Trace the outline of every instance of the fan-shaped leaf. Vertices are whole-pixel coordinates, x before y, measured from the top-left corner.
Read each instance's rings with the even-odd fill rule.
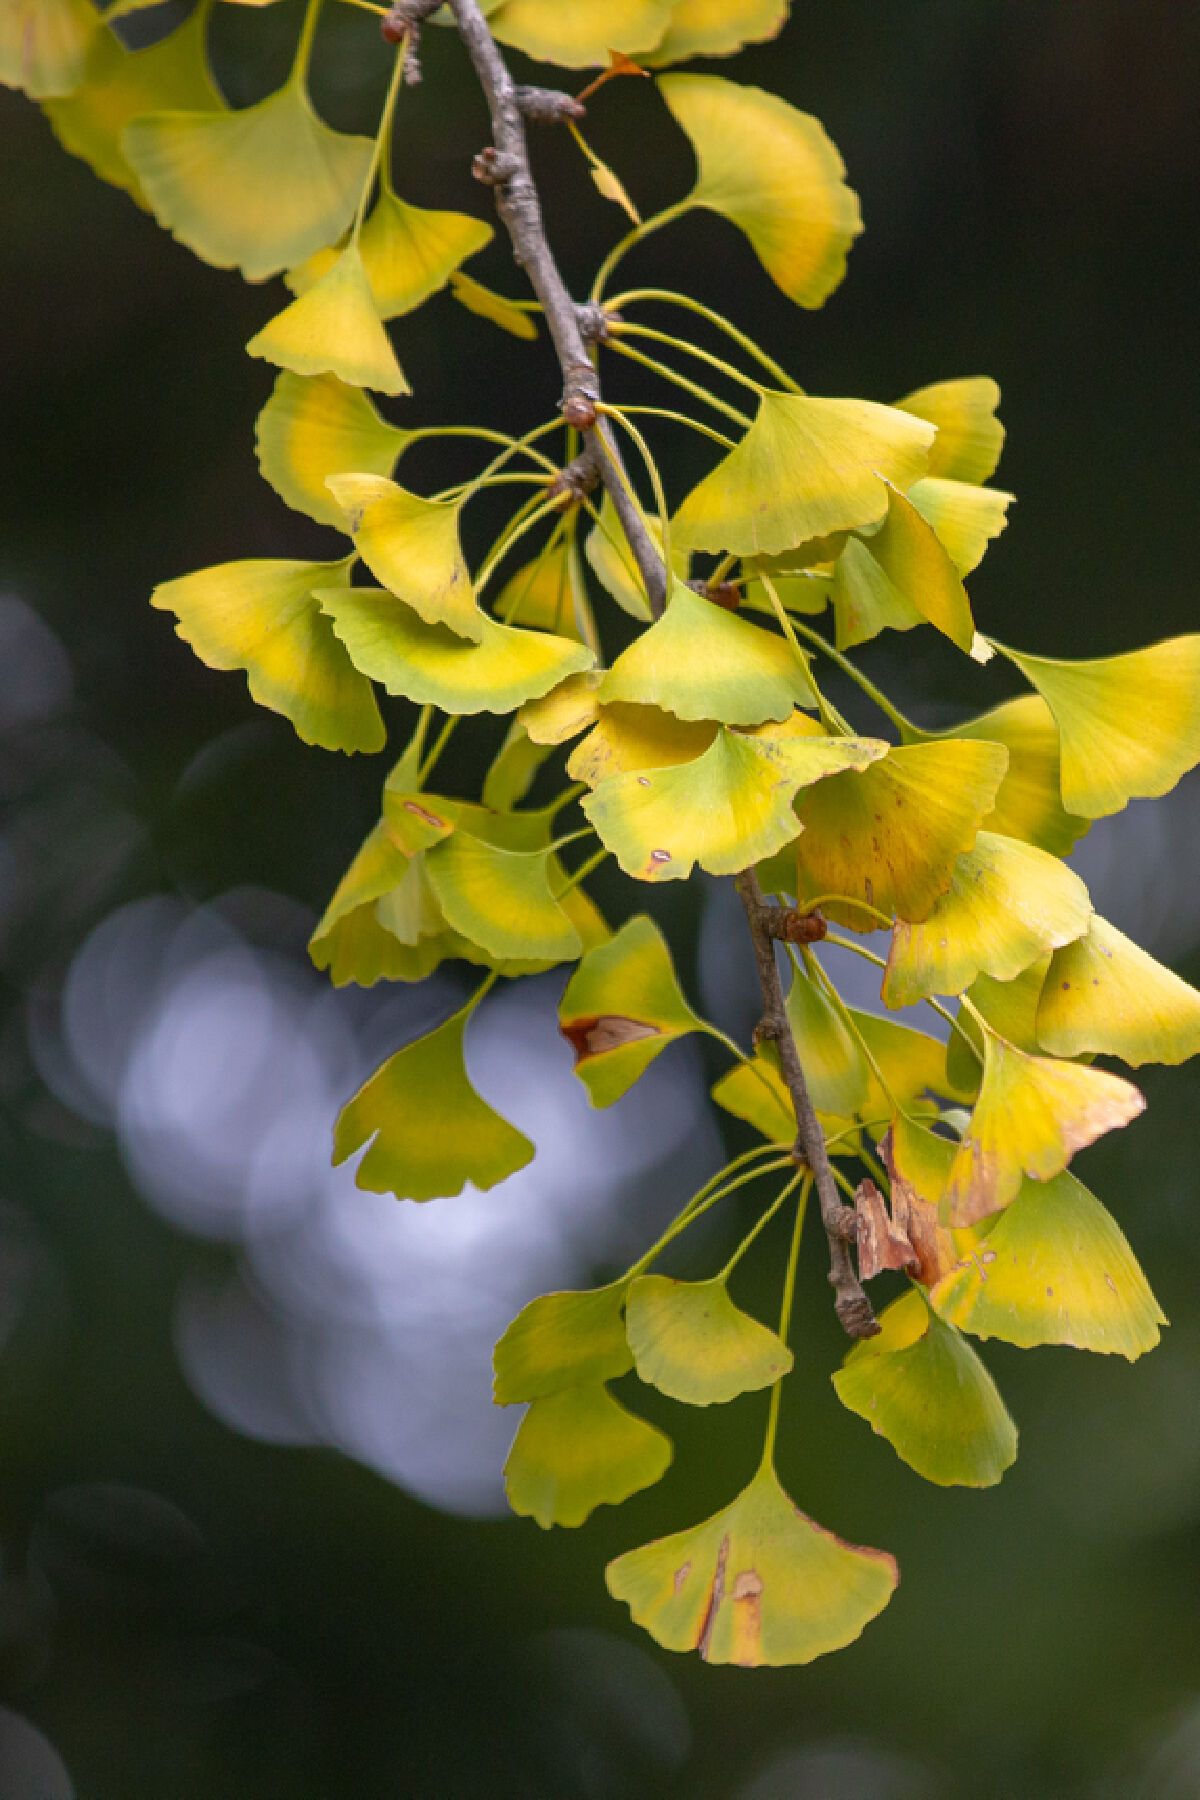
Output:
[[[727,55],[747,44],[775,37],[786,21],[789,0],[675,0],[666,34],[651,53],[639,59],[653,66],[661,66],[699,56]]]
[[[842,1404],[865,1419],[920,1476],[939,1485],[991,1486],[998,1482],[1017,1455],[1017,1430],[991,1377],[977,1355],[956,1330],[931,1311],[920,1291],[915,1288],[887,1307],[879,1317],[880,1335],[856,1344],[831,1380]]]
[[[514,852],[488,844],[460,830],[426,855],[426,872],[450,928],[479,945],[491,958],[557,962],[576,959],[583,951],[579,934],[551,894],[547,850]]]
[[[411,393],[373,300],[358,246],[351,241],[324,275],[260,330],[247,344],[248,353],[300,375],[313,376],[330,373],[349,385],[395,395]]]
[[[662,1478],[672,1458],[672,1446],[667,1436],[621,1406],[601,1382],[588,1382],[534,1399],[517,1432],[504,1469],[508,1504],[517,1515],[533,1517],[540,1526],[578,1527],[599,1504],[616,1505]]]
[[[607,65],[610,49],[635,54],[652,48],[661,40],[670,20],[672,0],[571,0],[571,5],[563,5],[561,0],[503,0],[488,21],[497,39],[538,60],[570,68]]]
[[[817,1111],[849,1118],[865,1111],[869,1089],[869,1071],[862,1050],[823,988],[797,967],[787,998],[786,1008],[810,1094]]]
[[[456,270],[448,277],[451,295],[468,311],[489,321],[517,338],[533,341],[537,338],[537,326],[530,314],[460,271]]]
[[[1014,502],[1014,495],[1003,491],[929,475],[917,481],[909,488],[907,496],[912,505],[933,529],[961,578],[970,574],[981,562],[988,546],[1006,527],[1008,506]]]
[[[360,233],[358,245],[374,306],[380,318],[390,320],[410,312],[443,287],[457,266],[486,246],[493,236],[491,227],[479,219],[457,212],[425,209],[405,203],[385,184]],[[288,273],[288,284],[297,295],[305,292],[332,267],[336,254],[327,248]]]
[[[493,1358],[495,1374],[494,1399],[500,1405],[529,1401],[572,1387],[615,1379],[635,1366],[626,1337],[623,1311],[628,1282],[623,1280],[595,1290],[550,1293],[533,1299],[512,1321],[494,1348]]]
[[[776,1334],[737,1307],[730,1299],[723,1279],[687,1283],[656,1275],[644,1275],[631,1282],[626,1309],[626,1330],[639,1377],[674,1399],[701,1406],[729,1401],[742,1393],[768,1387],[790,1371],[794,1357]]]
[[[994,1337],[1024,1347],[1053,1343],[1134,1359],[1159,1344],[1159,1326],[1167,1322],[1119,1226],[1098,1200],[1068,1172],[1046,1183],[1026,1181],[1010,1206],[931,1293],[931,1302],[945,1320],[980,1338]]]
[[[608,943],[587,953],[569,982],[560,1007],[560,1029],[575,1051],[575,1070],[588,1089],[593,1106],[604,1107],[622,1096],[669,1043],[700,1028],[701,1024],[682,996],[669,950],[657,926],[643,914],[628,921]]]
[[[1136,1067],[1148,1062],[1178,1064],[1200,1052],[1200,993],[1097,915],[1093,915],[1086,935],[1054,953],[1036,1011],[1036,1038],[1052,1056],[1073,1057],[1091,1053],[1111,1054]]]
[[[599,715],[592,730],[572,752],[567,763],[567,775],[594,788],[603,780],[618,774],[671,767],[693,761],[709,748],[721,728],[712,721],[683,721],[654,707],[615,703],[598,709]]]
[[[892,1095],[905,1105],[914,1105],[929,1092],[960,1101],[972,1098],[978,1087],[978,1067],[967,1083],[955,1081],[947,1075],[945,1047],[940,1041],[898,1021],[853,1008],[850,1013],[874,1060],[879,1064]],[[876,1121],[891,1112],[890,1102],[872,1071],[864,1116]]]
[[[387,478],[416,434],[391,425],[380,416],[366,394],[329,373],[308,379],[285,370],[279,374],[271,397],[256,421],[256,447],[261,474],[289,505],[317,521],[344,530],[347,518],[326,484],[329,477],[351,469]]]
[[[796,1121],[789,1094],[775,1057],[758,1047],[751,1064],[740,1063],[717,1081],[712,1090],[712,1099],[726,1111],[752,1125],[768,1142],[791,1145],[796,1135]]]
[[[969,484],[983,484],[992,476],[1000,460],[1006,433],[995,412],[1000,402],[1000,389],[993,379],[983,376],[942,381],[920,389],[895,402],[896,406],[934,424],[939,432],[929,454],[928,476]]]
[[[802,1664],[853,1641],[888,1602],[900,1578],[894,1559],[886,1553],[849,1545],[799,1511],[786,1495],[772,1469],[765,1465],[732,1504],[700,1525],[628,1552],[609,1565],[605,1577],[612,1597],[628,1604],[633,1619],[667,1650],[698,1650],[705,1661],[746,1666]]]
[[[521,708],[518,719],[534,743],[551,746],[567,742],[596,722],[600,712],[597,690],[603,677],[601,672],[589,671],[568,677],[541,699],[528,702]]]
[[[700,175],[687,203],[710,208],[728,218],[746,234],[768,274],[789,298],[808,308],[819,307],[844,276],[848,249],[863,227],[856,194],[846,185],[843,160],[817,120],[770,93],[710,75],[662,77],[659,85],[671,111],[694,145]]]
[[[576,604],[575,557],[570,541],[564,537],[546,547],[537,557],[517,570],[505,585],[495,602],[494,610],[501,619],[529,629],[546,629],[566,638],[582,641]]]
[[[1061,802],[1059,736],[1051,711],[1038,694],[1026,694],[954,729],[953,737],[985,740],[1003,744],[1009,751],[1009,767],[997,795],[995,807],[982,824],[991,833],[1025,840],[1056,856],[1065,856],[1090,827],[1090,821],[1067,813]]]
[[[969,600],[950,558],[933,531],[913,505],[895,490],[890,490],[885,524],[868,539],[852,536],[834,567],[832,589],[838,647],[844,649],[870,640],[885,628],[905,630],[930,622],[966,653],[976,635]]]
[[[369,987],[380,979],[419,980],[436,965],[421,966],[427,958],[418,959],[419,974],[413,974],[412,940],[404,944],[376,917],[375,904],[380,898],[408,881],[411,871],[410,858],[380,821],[372,830],[343,877],[309,943],[309,954],[316,968],[328,971],[335,986],[354,984]]]
[[[85,77],[89,52],[101,29],[99,14],[88,0],[5,0],[0,9],[0,84],[20,89],[36,100],[72,94]]]
[[[427,624],[447,626],[458,636],[479,645],[485,630],[484,616],[477,606],[471,577],[459,541],[459,505],[417,496],[384,477],[341,473],[327,482],[353,533],[356,549],[376,577]]]

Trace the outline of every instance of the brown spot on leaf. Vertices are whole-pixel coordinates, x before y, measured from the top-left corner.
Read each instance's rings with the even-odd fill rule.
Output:
[[[691,1571],[692,1566],[690,1560],[676,1570],[673,1580],[673,1591],[676,1596],[679,1594]]]
[[[647,787],[651,787],[651,781],[649,777],[640,774],[637,778],[638,784]]]
[[[668,863],[671,859],[671,853],[664,849],[653,849],[650,854],[650,859],[652,863],[661,864]]]
[[[724,1599],[725,1587],[725,1570],[730,1547],[730,1538],[728,1532],[721,1539],[709,1602],[699,1633],[697,1647],[703,1660],[707,1660],[718,1611]]]
[[[403,810],[413,815],[432,829],[439,830],[446,827],[449,822],[413,799],[403,801]]]
[[[908,1236],[896,1226],[888,1212],[883,1195],[869,1178],[863,1178],[855,1192],[857,1223],[859,1275],[862,1280],[869,1280],[884,1270],[915,1270],[918,1266],[918,1258]]]
[[[571,1044],[575,1054],[576,1067],[585,1059],[618,1049],[630,1043],[663,1035],[659,1027],[621,1015],[602,1015],[561,1023],[560,1034]]]
[[[747,1570],[739,1573],[735,1579],[731,1592],[733,1600],[740,1600],[759,1597],[763,1590],[763,1582],[755,1570]]]
[[[1116,1285],[1111,1276],[1106,1273],[1104,1279],[1106,1284],[1114,1295],[1115,1297],[1118,1292]]]

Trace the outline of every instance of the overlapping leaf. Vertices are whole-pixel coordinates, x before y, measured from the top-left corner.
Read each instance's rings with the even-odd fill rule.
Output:
[[[1000,401],[1000,390],[993,378],[980,376],[942,381],[916,390],[895,402],[896,406],[936,425],[938,434],[930,452],[927,475],[968,484],[984,484],[994,472],[1000,460],[1006,433],[995,413]]]
[[[587,736],[573,749],[567,763],[567,775],[594,788],[613,775],[666,768],[693,761],[711,747],[721,727],[709,720],[683,721],[652,706],[615,703],[598,708],[598,716]]]
[[[531,1401],[566,1388],[612,1380],[635,1366],[626,1336],[623,1312],[628,1283],[622,1280],[599,1289],[551,1293],[534,1298],[511,1323],[493,1349],[495,1403],[502,1405]]]
[[[849,1118],[865,1112],[869,1093],[870,1073],[860,1045],[819,981],[797,968],[786,1000],[787,1013],[811,1097],[817,1111]]]
[[[609,493],[605,490],[601,503],[598,522],[589,533],[585,543],[585,556],[598,580],[623,610],[644,623],[651,619],[648,601],[631,553],[628,548]],[[686,581],[690,572],[690,555],[672,543],[672,569],[681,581]],[[661,524],[653,515],[647,522],[651,538],[661,553],[663,547]]]
[[[964,578],[980,564],[990,542],[1003,531],[1007,522],[1007,510],[1015,498],[1011,493],[936,476],[927,476],[917,481],[909,488],[907,496],[913,506],[932,528],[960,576]]]
[[[467,214],[414,207],[398,198],[390,184],[384,159],[380,194],[359,235],[358,246],[372,301],[380,319],[391,320],[415,309],[445,284],[458,265],[485,247],[493,236],[491,226]],[[296,294],[303,294],[332,268],[337,252],[325,249],[288,273],[288,284]]]
[[[351,240],[326,273],[259,331],[247,344],[248,353],[303,376],[331,374],[350,386],[375,389],[393,396],[411,392],[376,308],[358,245]]]
[[[672,1459],[672,1446],[667,1436],[623,1407],[599,1381],[568,1387],[534,1399],[516,1434],[504,1470],[508,1504],[517,1515],[533,1517],[540,1526],[578,1527],[601,1504],[619,1505],[632,1494],[660,1480]]]
[[[666,34],[650,54],[642,54],[638,60],[655,67],[697,56],[728,55],[747,43],[755,43],[775,36],[786,20],[790,0],[675,0]]]
[[[1093,914],[1087,934],[1054,953],[1036,1009],[1035,1032],[1039,1044],[1055,1056],[1075,1057],[1092,1053],[1113,1054],[1134,1067],[1149,1062],[1176,1064],[1200,1053],[1200,993],[1101,918]]]
[[[890,489],[886,519],[878,531],[866,538],[851,536],[834,568],[831,595],[835,615],[837,648],[845,649],[870,640],[885,628],[906,630],[929,622],[967,653],[976,634],[969,601],[954,565],[936,535],[910,501]]]
[[[513,851],[485,842],[461,829],[426,855],[426,872],[448,926],[500,961],[525,960],[553,963],[576,959],[582,952],[581,937],[551,892],[548,850]]]
[[[256,446],[261,474],[288,504],[317,521],[345,529],[346,517],[327,485],[329,477],[350,470],[387,478],[416,434],[392,425],[381,417],[366,394],[329,373],[308,379],[285,370],[279,375],[271,396],[256,423]]]
[[[701,1023],[683,998],[668,947],[655,923],[643,914],[630,919],[607,944],[587,952],[569,982],[560,1007],[560,1029],[575,1051],[575,1070],[587,1088],[593,1105],[604,1108],[620,1097],[671,1042],[698,1029]]]
[[[643,1275],[631,1282],[626,1309],[627,1336],[639,1377],[674,1399],[700,1406],[726,1402],[743,1393],[771,1386],[791,1370],[793,1355],[776,1334],[733,1304],[722,1278],[687,1283],[658,1275]]]
[[[518,720],[534,742],[548,747],[565,743],[595,723],[599,715],[598,688],[603,677],[597,670],[569,676],[541,699],[528,702],[520,709]]]
[[[1009,767],[996,797],[995,808],[982,823],[989,832],[1027,841],[1054,855],[1065,857],[1090,827],[1090,820],[1066,812],[1061,799],[1059,732],[1049,708],[1039,695],[1029,693],[954,728],[953,737],[986,740],[1005,745],[1009,753]]]
[[[0,84],[24,90],[31,98],[42,99],[72,94],[84,78],[90,49],[101,30],[100,17],[88,0],[6,0],[0,8]]]
[[[608,64],[610,50],[620,50],[632,55],[652,49],[662,38],[670,22],[673,0],[573,0],[566,6],[559,0],[504,0],[490,12],[489,23],[497,39],[538,60],[572,68]]]
[[[483,640],[487,622],[478,607],[459,537],[459,506],[453,502],[424,499],[382,476],[349,473],[330,476],[328,484],[353,534],[356,549],[373,575],[429,625],[441,625],[477,645]]]

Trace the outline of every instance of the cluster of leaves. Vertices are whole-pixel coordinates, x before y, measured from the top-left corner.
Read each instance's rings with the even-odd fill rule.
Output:
[[[387,738],[375,687],[420,709],[409,742],[383,785],[381,815],[329,903],[310,950],[336,984],[420,980],[450,957],[487,971],[459,1013],[385,1062],[340,1114],[335,1159],[359,1153],[358,1185],[420,1203],[499,1183],[530,1160],[534,1147],[473,1089],[464,1066],[464,1034],[495,980],[572,964],[560,1022],[594,1106],[609,1106],[681,1035],[707,1033],[731,1056],[712,1097],[762,1140],[712,1178],[624,1277],[597,1291],[544,1296],[523,1311],[496,1348],[496,1401],[527,1406],[505,1471],[513,1508],[545,1525],[574,1525],[661,1477],[672,1446],[609,1391],[629,1371],[686,1406],[771,1390],[763,1461],[749,1486],[716,1517],[616,1559],[608,1586],[662,1645],[740,1664],[803,1662],[852,1640],[889,1599],[898,1575],[890,1555],[846,1544],[796,1510],[773,1471],[790,1306],[814,1159],[798,1155],[796,1097],[771,1040],[744,1050],[692,1010],[656,925],[636,911],[614,932],[586,891],[587,877],[609,855],[635,883],[736,875],[771,894],[793,967],[786,1018],[857,1245],[860,1279],[899,1270],[908,1283],[833,1378],[838,1397],[930,1482],[994,1484],[1016,1456],[1016,1430],[970,1336],[1139,1356],[1157,1342],[1163,1316],[1117,1223],[1067,1169],[1074,1153],[1143,1110],[1141,1092],[1093,1058],[1176,1063],[1200,1050],[1200,996],[1101,918],[1064,858],[1094,820],[1169,789],[1200,760],[1200,636],[1094,661],[1058,661],[1000,646],[978,633],[964,583],[1004,524],[1010,496],[989,484],[1003,445],[993,381],[946,380],[891,403],[811,396],[741,330],[686,294],[608,288],[629,250],[690,208],[711,208],[741,229],[770,279],[800,306],[818,307],[840,280],[861,219],[837,152],[816,121],[767,93],[707,74],[660,76],[661,97],[696,152],[697,183],[683,200],[643,222],[621,182],[585,146],[601,190],[631,213],[633,226],[601,263],[588,308],[594,357],[635,363],[699,410],[598,406],[646,476],[631,482],[597,432],[586,441],[611,463],[669,574],[667,604],[656,613],[609,494],[567,476],[583,440],[558,412],[519,439],[466,426],[405,429],[367,397],[409,392],[388,325],[446,286],[495,326],[536,337],[539,303],[496,296],[460,272],[493,233],[475,216],[416,208],[396,194],[389,146],[413,33],[401,31],[383,115],[375,141],[335,132],[312,110],[307,81],[322,0],[309,0],[286,85],[258,105],[231,111],[212,76],[205,47],[213,0],[136,52],[110,27],[149,0],[0,0],[0,77],[40,98],[60,139],[204,259],[258,280],[283,273],[294,297],[247,346],[281,370],[257,429],[261,472],[290,505],[347,540],[333,561],[240,561],[165,582],[152,598],[209,666],[246,671],[252,695],[326,750],[380,752]],[[569,67],[727,52],[781,26],[783,0],[482,0],[497,40]],[[1023,694],[942,734],[919,730],[846,655],[880,633],[924,626],[980,662],[999,652],[1026,682]],[[757,1222],[721,1271],[699,1282],[649,1272],[667,1245],[722,1199],[767,1185]],[[813,947],[833,922],[835,939],[881,965],[884,1008],[926,1003],[950,1026],[950,1042],[845,1004]],[[728,1295],[730,1273],[781,1208],[793,1217],[778,1331],[750,1318]],[[481,713],[511,720],[478,798],[429,787],[450,732]],[[490,459],[456,486],[424,494],[394,478],[419,441],[448,435],[486,446]],[[647,431],[693,429],[717,447],[715,466],[673,509]],[[884,736],[856,735],[819,685],[820,657],[837,665],[880,707]],[[461,519],[480,495],[525,490],[489,552],[470,566]],[[728,359],[637,320],[644,306],[701,316],[729,344]],[[521,805],[557,757],[566,780],[548,805]],[[886,960],[859,941],[881,926],[892,934]]]

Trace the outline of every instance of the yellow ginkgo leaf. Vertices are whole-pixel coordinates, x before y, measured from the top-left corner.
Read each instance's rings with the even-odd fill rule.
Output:
[[[1003,531],[1007,522],[1007,510],[1014,500],[1013,495],[1003,491],[931,475],[917,481],[908,489],[907,498],[934,531],[961,577],[970,574],[981,562],[990,542]],[[936,440],[930,455],[936,451]]]
[[[598,1289],[558,1292],[538,1296],[524,1307],[498,1340],[493,1353],[495,1403],[500,1405],[527,1402],[570,1387],[614,1379],[633,1367],[633,1357],[626,1339],[623,1309],[629,1282],[622,1280]]]
[[[178,633],[210,668],[246,670],[251,695],[260,704],[287,716],[303,741],[342,751],[379,751],[387,736],[369,680],[355,668],[315,598],[314,589],[349,579],[350,562],[310,563],[262,559],[222,564],[157,586],[150,599],[153,606],[176,613]]]
[[[310,104],[300,61],[284,87],[252,107],[233,112],[159,111],[131,120],[120,142],[158,221],[197,255],[219,267],[239,267],[249,281],[262,280],[297,265],[322,247],[337,242],[352,220],[374,148],[370,139],[335,132],[317,117]]]
[[[1132,1361],[1158,1344],[1165,1318],[1119,1226],[1097,1199],[1068,1172],[1046,1183],[1028,1181],[983,1237],[966,1249],[958,1266],[931,1290],[930,1301],[942,1318],[983,1339],[994,1337],[1021,1347],[1064,1345],[1101,1353],[1122,1354]]]
[[[329,477],[328,485],[354,537],[355,548],[372,573],[427,624],[447,626],[456,636],[481,643],[487,621],[478,606],[459,538],[459,507],[455,502],[424,499],[382,476],[348,473]]]
[[[480,947],[488,957],[500,960],[574,961],[582,952],[581,937],[551,892],[548,850],[513,851],[482,841],[461,828],[426,854],[426,873],[449,927]]]
[[[727,724],[751,725],[788,719],[795,707],[817,704],[807,662],[781,638],[724,610],[676,579],[664,615],[617,658],[598,691],[602,704],[617,702],[659,707],[684,720],[719,720]]]
[[[531,561],[514,572],[496,599],[494,609],[503,622],[555,632],[562,636],[582,641],[576,610],[576,562],[569,540],[564,537],[553,542]]]
[[[848,248],[863,228],[857,197],[844,181],[845,167],[837,150],[818,121],[767,91],[704,75],[663,76],[659,85],[672,113],[692,142],[700,169],[697,183],[685,204],[710,208],[732,221],[746,234],[768,274],[789,298],[808,308],[819,307],[844,277]]]
[[[572,0],[565,6],[561,0],[502,0],[488,20],[497,39],[538,60],[569,68],[607,65],[612,49],[632,54],[651,49],[661,40],[670,20],[672,0]]]
[[[852,1642],[889,1601],[900,1577],[896,1564],[889,1554],[848,1544],[800,1512],[783,1490],[771,1466],[765,1465],[731,1505],[698,1526],[629,1551],[608,1565],[605,1578],[611,1595],[629,1606],[632,1618],[665,1648],[676,1651],[698,1650],[704,1661],[745,1667],[800,1665]]]
[[[449,287],[454,298],[467,310],[494,323],[511,335],[526,340],[536,340],[537,326],[530,314],[457,269],[449,276]]]
[[[863,1051],[842,1016],[818,980],[810,978],[803,969],[796,968],[787,997],[786,1010],[812,1101],[817,1111],[850,1118],[865,1111],[869,1091],[869,1070]]]
[[[773,853],[801,831],[791,802],[799,788],[848,767],[862,767],[887,751],[880,741],[833,738],[776,740],[752,738],[722,729],[704,755],[676,767],[610,776],[581,802],[582,809],[626,873],[644,881],[686,880],[697,862],[711,874],[732,874]]]
[[[1200,993],[1096,914],[1086,935],[1054,953],[1036,1011],[1036,1039],[1053,1056],[1073,1057],[1094,1053],[1112,1054],[1134,1067],[1150,1062],[1176,1064],[1200,1053]]]
[[[1007,981],[998,981],[988,975],[979,975],[966,995],[972,1006],[998,1035],[1019,1049],[1035,1055],[1050,1047],[1041,1045],[1037,1035],[1038,1007],[1054,953],[1047,952],[1016,977]],[[980,1064],[963,1041],[964,1032],[982,1056],[982,1035],[971,1012],[964,1006],[957,1017],[960,1030],[951,1034],[947,1055],[949,1068],[964,1073],[973,1072],[977,1075]]]
[[[612,775],[671,767],[695,760],[709,748],[721,727],[711,721],[683,721],[655,707],[615,704],[599,708],[599,715],[591,731],[572,752],[566,765],[569,778],[584,782],[593,789]]]
[[[328,972],[335,987],[354,984],[368,988],[380,980],[416,981],[424,979],[453,948],[446,943],[440,915],[430,909],[431,896],[419,856],[409,857],[382,821],[373,828],[339,884],[307,947],[315,967]]]
[[[628,921],[608,943],[588,951],[569,982],[560,1007],[560,1030],[575,1052],[575,1072],[587,1087],[593,1106],[604,1108],[620,1097],[669,1044],[699,1028],[700,1022],[683,999],[668,947],[655,923],[641,914]]]
[[[598,670],[570,676],[541,699],[528,702],[520,709],[518,720],[534,743],[549,746],[565,743],[595,723],[600,713],[597,690],[603,675]]]
[[[366,394],[329,374],[309,378],[281,371],[271,396],[256,422],[256,447],[261,474],[289,505],[317,521],[345,529],[345,515],[326,484],[330,476],[349,470],[387,477],[416,434],[391,425],[381,417]]]
[[[1060,730],[1062,799],[1066,810],[1090,819],[1121,811],[1132,797],[1161,797],[1200,761],[1200,634],[1189,634],[1120,656],[1088,661],[1066,661],[1037,657],[996,646],[1016,665],[1047,702]]]
[[[724,1280],[680,1281],[658,1275],[643,1275],[630,1283],[626,1311],[627,1338],[640,1379],[676,1400],[700,1406],[727,1402],[743,1393],[771,1386],[791,1370],[794,1358],[777,1334],[737,1307],[729,1297]]]
[[[922,924],[896,921],[883,986],[884,1003],[895,1009],[937,994],[950,995],[964,991],[983,972],[1002,982],[1012,980],[1047,951],[1074,941],[1087,930],[1093,909],[1081,879],[1056,857],[1020,841],[980,831],[973,849],[960,856],[954,866],[950,888],[936,903]]]
[[[263,327],[247,344],[247,352],[303,376],[331,374],[350,386],[375,389],[393,396],[411,392],[377,311],[357,244],[350,242],[326,274]]]
[[[1059,732],[1049,708],[1039,695],[1027,694],[1005,703],[983,715],[954,728],[950,735],[960,738],[982,739],[1002,744],[1009,750],[1009,767],[997,795],[994,809],[982,823],[992,833],[1025,840],[1056,856],[1065,856],[1090,827],[1090,821],[1066,812],[1061,800]]]
[[[385,181],[379,197],[361,229],[358,245],[375,308],[383,320],[393,319],[413,310],[443,287],[460,264],[486,246],[493,236],[491,227],[477,218],[462,213],[421,208],[402,201]],[[333,255],[326,249],[288,273],[288,285],[298,294],[305,292],[332,265]]]
[[[752,556],[780,554],[812,539],[879,521],[888,510],[888,483],[904,492],[922,475],[935,428],[906,413],[868,401],[814,398],[766,391],[762,396],[754,422],[740,443],[686,498],[672,522],[672,539],[685,549]]]
[[[993,378],[980,376],[943,381],[920,389],[895,402],[896,406],[928,421],[939,429],[929,457],[928,476],[970,484],[985,484],[998,466],[1006,433],[995,412],[1000,402],[1000,390]]]
[[[955,1228],[969,1226],[1009,1205],[1020,1189],[1022,1174],[1043,1183],[1063,1171],[1075,1153],[1109,1131],[1124,1126],[1145,1109],[1144,1097],[1131,1083],[1108,1072],[1073,1063],[1026,1055],[985,1027],[983,1079],[979,1096],[951,1168],[941,1202],[942,1220]]]
[[[214,112],[224,110],[224,101],[213,81],[205,51],[209,9],[201,4],[170,34],[140,51],[126,48],[112,30],[94,31],[82,81],[69,95],[47,100],[42,108],[59,139],[69,151],[85,160],[98,176],[127,191],[141,205],[147,205],[137,177],[121,149],[121,132],[134,117],[160,108]],[[41,10],[44,0],[34,0]]]
[[[4,0],[0,7],[0,84],[24,90],[33,99],[70,95],[84,80],[90,48],[101,30],[100,16],[89,0]]]
[[[837,648],[845,649],[870,640],[885,628],[904,630],[929,622],[967,653],[976,634],[969,601],[952,561],[933,530],[910,502],[893,489],[889,491],[887,516],[881,528],[866,539],[852,535],[834,568],[831,594],[835,615]]]
[[[752,1125],[770,1143],[791,1145],[796,1138],[796,1118],[773,1046],[756,1046],[751,1064],[739,1063],[712,1087],[712,1100],[726,1111]]]
[[[622,609],[643,622],[649,622],[651,615],[645,592],[622,531],[609,493],[605,489],[598,521],[588,535],[585,545],[586,558],[597,578]],[[672,543],[672,561],[674,573],[685,583],[690,573],[691,555]],[[652,515],[647,521],[651,537],[660,553],[663,548],[661,523]]]
[[[578,1527],[599,1504],[616,1505],[660,1479],[672,1460],[672,1446],[667,1436],[620,1405],[602,1383],[592,1380],[535,1398],[516,1433],[504,1470],[507,1499],[513,1512],[533,1519],[545,1530],[553,1526]]]
[[[500,626],[482,614],[482,640],[476,645],[442,625],[427,625],[406,603],[387,592],[372,588],[321,589],[317,595],[356,667],[393,693],[422,704],[436,705],[448,713],[507,713],[552,689],[567,676],[590,666],[593,654],[582,645],[550,635]]]
[[[789,0],[675,0],[666,33],[650,54],[644,54],[638,59],[652,66],[661,66],[699,56],[729,55],[746,44],[759,42],[776,36],[787,19]]]
[[[842,894],[890,916],[918,920],[928,916],[939,896],[950,886],[957,856],[974,843],[982,819],[990,811],[1006,767],[1006,754],[998,745],[954,740],[895,748],[865,774],[848,776],[801,796],[797,810],[806,832],[799,854],[797,897],[803,900]],[[861,932],[875,929],[878,921],[861,906],[828,904],[828,916]]]

